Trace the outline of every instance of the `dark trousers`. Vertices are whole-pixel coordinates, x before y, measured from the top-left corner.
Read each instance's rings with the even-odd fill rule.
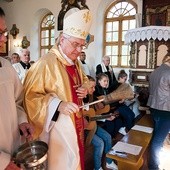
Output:
[[[130,130],[134,124],[134,120],[135,116],[134,112],[126,105],[125,104],[121,104],[117,109],[118,113],[119,111],[120,117],[121,117],[123,122],[123,126],[127,128],[127,130]]]
[[[163,143],[170,130],[170,111],[163,111],[161,110],[151,109],[151,113],[154,123],[154,128],[153,135],[151,141],[149,155],[148,162],[148,166],[149,170],[158,170],[159,168],[160,161],[159,158],[159,154],[161,149],[163,145]]]
[[[104,122],[104,126],[102,127],[113,137],[111,138],[116,137],[114,136],[118,133],[119,129],[123,126],[123,124],[122,120],[118,117],[116,118],[115,119],[111,121],[107,120]]]

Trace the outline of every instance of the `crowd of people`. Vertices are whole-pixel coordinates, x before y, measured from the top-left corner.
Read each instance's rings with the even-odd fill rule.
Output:
[[[12,53],[11,57],[6,57],[12,65],[16,71],[19,77],[19,78],[23,84],[24,79],[28,69],[29,69],[31,65],[35,63],[33,60],[29,60],[31,59],[30,57],[30,53],[29,49],[25,49],[21,48],[20,51],[20,53],[15,52],[13,53]]]
[[[126,83],[128,76],[124,70],[121,70],[117,79],[114,73],[113,69],[110,65],[110,56],[103,56],[101,64],[96,66],[96,77],[90,76],[89,68],[85,62],[86,54],[83,50],[85,46],[87,36],[89,32],[92,22],[92,17],[91,12],[87,9],[80,10],[77,8],[72,8],[65,14],[63,22],[63,31],[58,37],[55,45],[48,52],[32,65],[30,62],[30,51],[27,49],[22,49],[21,54],[13,53],[11,57],[11,63],[0,56],[0,99],[0,131],[2,136],[0,139],[0,170],[18,170],[22,169],[12,161],[13,152],[18,148],[21,143],[20,139],[21,131],[26,140],[32,140],[36,139],[44,141],[48,144],[48,157],[46,165],[47,169],[52,170],[60,169],[69,170],[85,170],[84,160],[85,144],[92,144],[94,148],[94,170],[102,170],[102,156],[106,154],[112,147],[112,139],[120,132],[123,136],[134,126],[135,114],[132,109],[128,106],[124,98],[118,101],[114,101],[108,104],[109,109],[101,115],[111,115],[106,118],[95,122],[93,129],[86,129],[88,122],[83,115],[83,110],[88,110],[92,109],[96,114],[98,110],[104,109],[106,106],[101,102],[82,109],[82,106],[100,99],[100,97],[106,96],[117,90],[122,84]],[[163,64],[152,73],[150,79],[150,89],[148,105],[151,109],[151,114],[154,121],[154,131],[150,147],[149,170],[159,170],[159,159],[158,155],[164,140],[170,129],[170,66],[170,56],[168,53],[163,60]],[[4,11],[0,7],[0,47],[7,41],[7,30]],[[106,157],[106,167],[110,169],[117,170],[118,168],[115,161]]]

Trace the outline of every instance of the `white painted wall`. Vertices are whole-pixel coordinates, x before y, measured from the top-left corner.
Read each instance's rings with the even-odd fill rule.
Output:
[[[21,42],[23,36],[27,36],[27,38],[31,43],[29,48],[31,52],[31,60],[36,60],[40,57],[39,50],[39,21],[44,15],[50,11],[53,13],[56,18],[56,38],[59,33],[57,30],[57,20],[59,12],[61,9],[61,0],[15,0],[9,3],[5,2],[0,2],[0,6],[5,10],[8,30],[10,30],[13,24],[16,24],[20,31],[18,35],[16,40],[13,39],[11,35],[9,35],[10,42],[10,47],[9,56],[14,52],[19,52],[20,48],[18,47],[14,47],[14,45],[17,41]],[[90,33],[94,35],[94,42],[90,44],[87,50],[85,51],[87,56],[87,63],[91,70],[93,77],[95,74],[95,69],[96,65],[100,63],[103,53],[103,29],[104,17],[104,13],[106,9],[114,0],[86,0],[86,3],[91,11],[93,15],[93,23],[91,28]],[[138,5],[138,12],[142,14],[142,0],[134,0]],[[117,76],[119,69],[114,69]]]

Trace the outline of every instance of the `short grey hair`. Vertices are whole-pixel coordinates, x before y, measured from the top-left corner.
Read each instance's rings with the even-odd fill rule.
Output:
[[[62,32],[61,31],[59,35],[55,40],[55,42],[57,46],[60,45],[60,40],[62,36],[65,38],[69,39],[71,36],[66,34]]]
[[[110,56],[106,55],[102,57],[102,61],[103,61],[107,58],[111,59],[110,58]]]

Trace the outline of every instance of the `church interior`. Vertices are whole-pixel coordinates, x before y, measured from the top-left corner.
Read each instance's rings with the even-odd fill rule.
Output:
[[[95,77],[96,67],[101,62],[104,55],[110,55],[110,63],[117,78],[117,76],[120,70],[124,69],[128,75],[128,81],[136,92],[143,94],[143,95],[140,99],[139,105],[136,111],[136,124],[139,120],[139,125],[145,125],[152,126],[151,122],[144,121],[145,116],[149,116],[149,110],[146,104],[149,82],[149,76],[154,70],[161,65],[163,57],[170,51],[170,0],[83,0],[17,0],[0,0],[0,5],[4,10],[6,15],[7,27],[9,32],[8,39],[4,48],[0,50],[0,55],[8,59],[13,53],[19,53],[20,48],[29,49],[31,61],[35,62],[49,50],[55,43],[62,30],[64,14],[70,9],[75,7],[81,9],[89,9],[92,13],[92,18],[93,22],[88,36],[86,40],[86,49],[83,50],[86,54],[86,62],[89,67],[90,73],[92,77]],[[116,160],[121,170],[148,170],[147,166],[148,148],[151,136],[151,133],[146,137],[144,133],[138,134],[130,131],[125,136],[119,133],[112,140],[113,144],[122,141],[133,144],[136,142],[140,145],[139,139],[140,135],[143,137],[142,145],[143,149],[139,156],[128,156],[128,158],[119,157],[108,153],[107,156]],[[170,170],[170,163],[168,159],[170,156],[170,135],[168,140],[165,140],[163,150],[160,156],[161,162],[161,170]],[[93,157],[93,146],[91,145],[85,149],[85,170],[94,170]],[[110,170],[105,165],[105,157],[102,157],[104,170]],[[139,136],[134,139],[133,136]]]

